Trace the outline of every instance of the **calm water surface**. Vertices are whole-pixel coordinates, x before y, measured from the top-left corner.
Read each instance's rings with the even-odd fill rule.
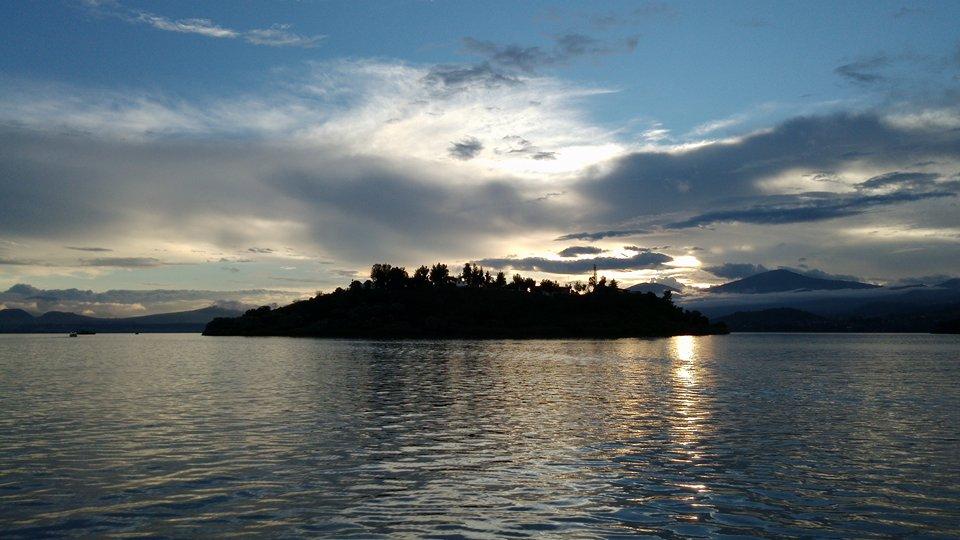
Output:
[[[0,537],[53,536],[212,536],[261,535],[467,537],[575,536],[580,537],[796,536],[801,537],[960,536],[960,337],[917,335],[742,335],[654,340],[578,341],[385,342],[200,337],[196,335],[98,335],[71,339],[59,336],[0,336]]]

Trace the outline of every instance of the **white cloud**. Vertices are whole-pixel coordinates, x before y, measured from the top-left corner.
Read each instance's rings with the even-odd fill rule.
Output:
[[[266,28],[256,28],[249,30],[241,30],[225,27],[207,18],[190,18],[174,19],[150,12],[130,9],[115,1],[86,0],[84,3],[92,12],[117,18],[131,24],[145,24],[155,29],[170,32],[199,35],[217,39],[241,39],[249,44],[279,47],[286,46],[308,48],[315,46],[327,36],[321,35],[304,35],[293,32],[291,24],[274,24]]]
[[[237,31],[219,26],[210,20],[201,18],[194,18],[174,20],[161,16],[146,12],[140,12],[135,20],[149,25],[160,30],[183,33],[190,33],[202,35],[215,38],[235,38],[242,34]]]

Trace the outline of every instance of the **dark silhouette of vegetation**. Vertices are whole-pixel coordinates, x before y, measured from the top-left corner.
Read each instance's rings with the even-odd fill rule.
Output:
[[[502,272],[493,275],[479,266],[467,263],[455,277],[446,265],[420,266],[410,276],[405,268],[384,264],[373,264],[368,281],[352,281],[348,287],[275,309],[266,306],[247,311],[242,317],[215,319],[206,326],[205,335],[298,336],[375,338],[502,338],[631,337],[726,333],[725,326],[712,324],[698,312],[687,311],[674,305],[669,295],[639,294],[620,290],[618,282],[594,275],[587,281],[563,284],[547,279],[539,281],[516,274],[510,279]]]

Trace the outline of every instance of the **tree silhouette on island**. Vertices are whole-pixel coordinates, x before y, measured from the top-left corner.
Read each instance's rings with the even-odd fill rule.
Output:
[[[452,275],[447,265],[439,263],[431,267],[421,266],[410,275],[405,268],[375,263],[366,282],[354,281],[348,287],[275,309],[265,306],[250,310],[240,317],[215,319],[207,325],[204,335],[284,336],[363,338],[605,338],[719,334],[728,332],[723,324],[713,324],[698,312],[685,310],[673,304],[669,291],[663,295],[630,293],[621,289],[616,281],[596,276],[596,270],[586,283],[579,281],[564,284],[546,279],[539,281],[516,274],[509,281],[503,271],[493,275],[479,266],[466,263],[458,276]]]

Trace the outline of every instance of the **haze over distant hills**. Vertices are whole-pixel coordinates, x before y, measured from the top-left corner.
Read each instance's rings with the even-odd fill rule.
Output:
[[[860,332],[919,332],[944,331],[955,326],[960,317],[960,277],[927,286],[922,284],[886,287],[856,281],[815,278],[784,269],[761,273],[707,289],[701,295],[681,297],[679,301],[688,309],[695,309],[725,324],[733,331],[837,331]]]
[[[815,278],[785,269],[779,269],[761,273],[710,288],[710,292],[723,293],[755,294],[804,290],[874,289],[881,286],[872,284],[853,281]]]
[[[215,306],[211,306],[197,310],[122,318],[104,318],[90,317],[68,312],[51,311],[36,317],[21,309],[8,309],[0,310],[0,333],[44,333],[71,332],[79,330],[89,330],[97,332],[200,332],[208,322],[217,317],[232,317],[240,315],[240,311]]]

